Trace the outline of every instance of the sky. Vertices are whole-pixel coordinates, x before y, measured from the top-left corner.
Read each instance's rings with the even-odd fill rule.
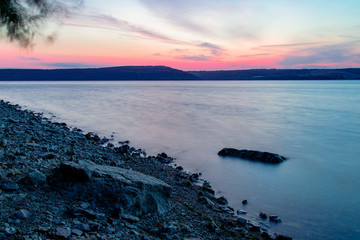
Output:
[[[33,47],[24,49],[15,42],[11,42],[3,36],[0,37],[0,68],[73,68],[141,65],[163,65],[184,70],[219,70],[277,68],[341,68],[360,67],[360,0],[211,0],[84,0],[80,7],[70,9],[67,15],[48,20],[42,29],[42,34],[36,37]],[[48,36],[51,36],[52,41],[48,41]]]

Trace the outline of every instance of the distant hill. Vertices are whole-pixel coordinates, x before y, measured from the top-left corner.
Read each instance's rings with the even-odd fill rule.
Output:
[[[16,80],[20,81],[27,80],[43,80],[41,81],[50,80],[96,80],[197,80],[197,77],[187,72],[163,66],[124,66],[122,67],[94,68],[80,69],[55,69],[51,70],[29,69],[0,69],[0,80]]]
[[[360,68],[336,69],[264,69],[242,70],[210,71],[191,71],[187,72],[164,66],[123,66],[121,67],[95,68],[77,69],[54,69],[50,70],[32,69],[0,69],[0,81],[9,81],[13,80],[22,81],[28,80],[39,81],[44,81],[65,80],[72,81],[95,80],[360,80]]]
[[[242,70],[215,71],[192,71],[188,72],[200,79],[207,80],[325,80],[346,79],[351,80],[360,79],[360,68],[350,68],[346,69],[264,69]]]

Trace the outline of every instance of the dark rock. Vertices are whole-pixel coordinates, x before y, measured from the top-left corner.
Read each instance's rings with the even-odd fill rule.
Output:
[[[121,219],[122,219],[131,223],[135,223],[140,221],[141,220],[137,217],[127,214],[123,214],[121,217]]]
[[[116,147],[114,148],[115,152],[123,154],[131,152],[130,151],[130,147],[127,145],[121,145],[123,146]]]
[[[247,219],[240,217],[237,218],[237,223],[241,225],[245,225],[247,223]]]
[[[163,153],[157,155],[156,159],[160,162],[166,164],[167,164],[171,163],[174,159],[170,157],[169,158],[167,154],[163,152]]]
[[[90,224],[82,223],[80,225],[79,223],[76,227],[76,229],[78,229],[84,232],[90,232],[91,230],[90,226],[88,225]]]
[[[189,180],[195,182],[199,180],[199,174],[197,173],[193,173],[195,174],[191,174],[189,178]]]
[[[201,196],[198,200],[206,205],[211,207],[215,205],[214,204],[209,198]]]
[[[243,200],[242,203],[244,205],[248,204],[248,201],[247,200]]]
[[[275,235],[275,240],[292,240],[292,237],[286,235],[276,234]]]
[[[71,230],[60,227],[55,228],[57,229],[50,235],[56,239],[65,239],[65,240],[70,238],[71,234]]]
[[[249,231],[254,232],[260,232],[261,226],[255,224],[250,222],[249,224],[248,222],[248,227]]]
[[[227,199],[224,197],[222,196],[216,199],[217,203],[221,204],[222,205],[227,205],[228,203]]]
[[[282,221],[281,220],[277,215],[270,215],[269,218],[270,221],[278,223]]]
[[[83,231],[82,231],[79,229],[73,229],[71,230],[73,235],[78,236],[79,236],[83,235]]]
[[[100,142],[101,139],[100,138],[98,135],[92,132],[88,132],[90,133],[85,134],[85,137],[87,140],[91,140],[95,142]]]
[[[106,206],[109,209],[120,209],[125,213],[130,213],[137,216],[152,212],[164,213],[170,210],[170,205],[169,200],[172,190],[170,186],[158,179],[137,172],[116,167],[106,166],[86,163],[82,162],[78,164],[71,162],[60,164],[60,167],[54,170],[52,175],[48,176],[48,182],[57,189],[70,197],[89,201],[93,201],[100,205]]]
[[[280,163],[286,160],[286,158],[280,155],[273,153],[265,152],[250,150],[244,150],[246,149],[240,150],[232,148],[225,148],[218,152],[219,157],[220,156],[225,157],[233,157],[245,159],[255,161],[259,161],[267,163]]]
[[[33,172],[25,174],[27,175],[23,178],[22,178],[20,182],[25,185],[42,185],[46,183],[46,176],[40,172],[36,170]]]
[[[242,215],[247,214],[247,212],[243,210],[238,210],[235,212],[239,215],[244,214]]]
[[[11,226],[5,228],[5,233],[9,235],[13,235],[17,233],[17,229],[13,227],[9,227]]]
[[[268,217],[266,213],[262,212],[260,212],[259,215],[259,217],[263,219],[267,219],[267,217]]]
[[[41,154],[40,153],[40,157],[45,160],[53,159],[57,156],[56,155],[50,152],[45,153]]]
[[[268,233],[264,231],[264,232],[261,233],[261,237],[265,240],[275,240],[268,234],[270,233]]]
[[[16,191],[20,188],[19,187],[15,182],[8,180],[0,180],[0,189],[6,192],[11,192]]]
[[[212,196],[216,195],[215,194],[215,191],[213,190],[209,184],[205,183],[204,183],[202,187],[202,191],[205,193],[210,194]]]
[[[15,215],[17,219],[21,219],[21,220],[29,218],[30,214],[27,210],[25,210],[21,209],[21,210],[15,212]]]

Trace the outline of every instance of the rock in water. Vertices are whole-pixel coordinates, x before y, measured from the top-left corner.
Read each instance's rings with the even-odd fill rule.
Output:
[[[273,153],[265,152],[250,150],[244,150],[246,149],[240,150],[232,148],[223,148],[222,150],[218,152],[218,155],[224,157],[228,156],[231,157],[235,157],[249,160],[265,162],[266,163],[280,163],[286,160],[286,158],[285,157],[278,154]]]
[[[108,208],[112,211],[117,211],[125,213],[130,213],[136,216],[140,216],[147,213],[164,213],[170,210],[170,205],[169,200],[172,190],[170,186],[159,179],[133,171],[120,168],[102,165],[91,164],[83,162],[79,163],[68,162],[61,164],[59,168],[56,168],[48,178],[48,183],[57,189],[70,197],[88,201],[94,201],[99,204]]]

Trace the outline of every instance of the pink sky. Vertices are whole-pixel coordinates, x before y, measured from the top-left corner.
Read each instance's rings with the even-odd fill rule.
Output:
[[[9,42],[5,37],[0,38],[0,68],[70,68],[136,65],[164,65],[184,70],[203,70],[269,68],[337,68],[360,67],[360,17],[356,9],[360,9],[360,2],[355,0],[343,1],[313,1],[307,0],[287,2],[281,0],[269,1],[263,0],[253,1],[245,0],[241,1],[229,0],[224,1],[206,0],[191,1],[187,0],[145,0],[105,1],[85,0],[80,9],[76,9],[67,17],[50,23],[42,27],[43,35],[35,39],[33,49],[20,49],[16,42]],[[45,36],[50,34],[57,36],[52,44],[45,41]]]

